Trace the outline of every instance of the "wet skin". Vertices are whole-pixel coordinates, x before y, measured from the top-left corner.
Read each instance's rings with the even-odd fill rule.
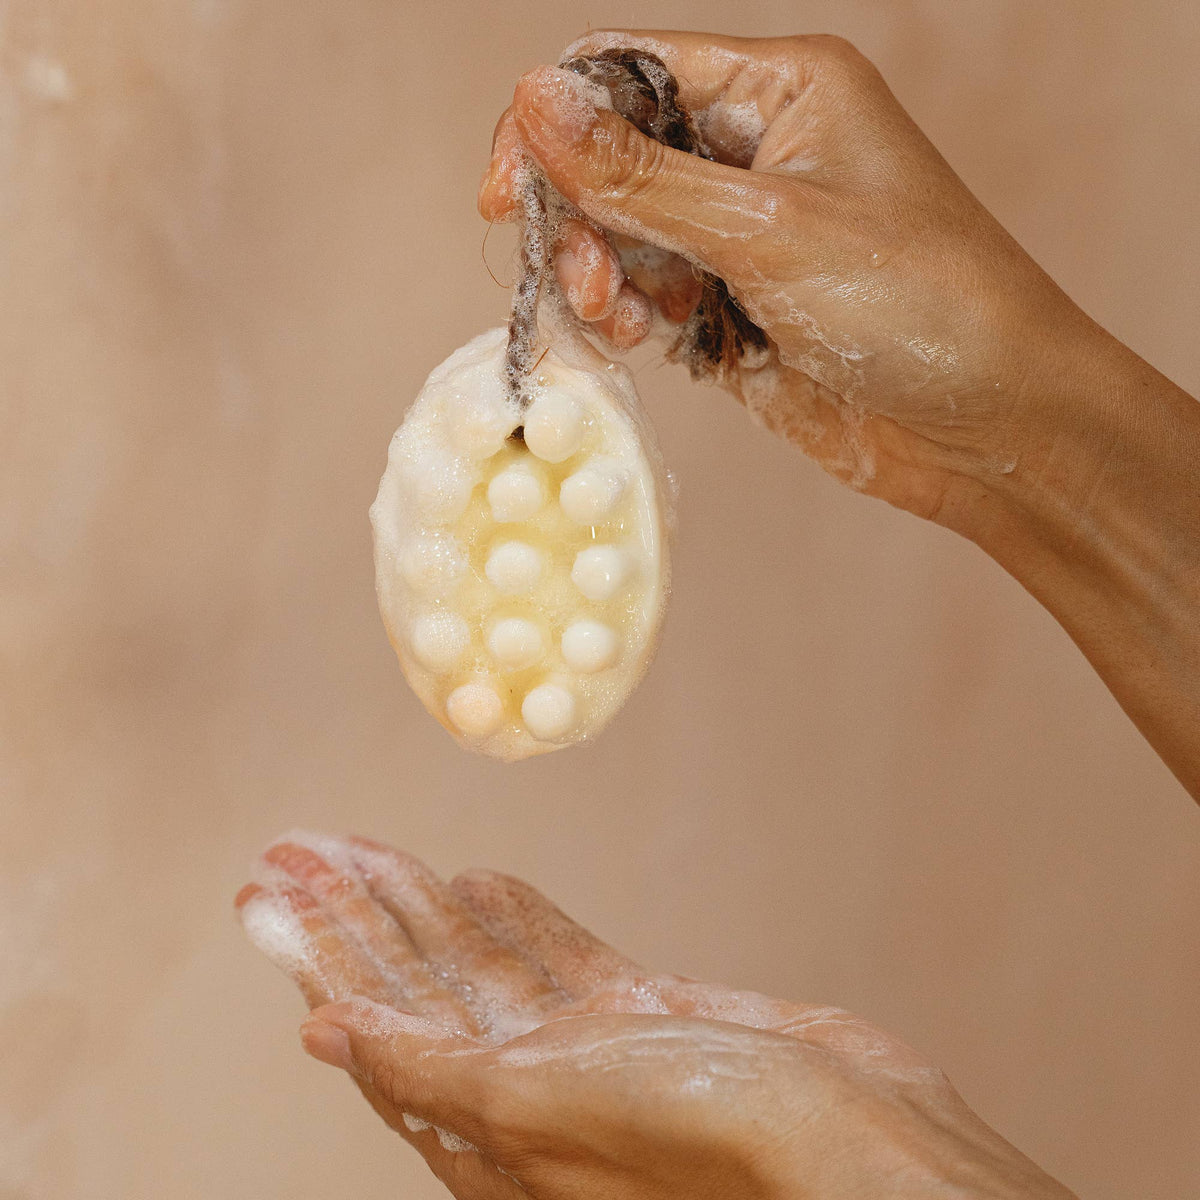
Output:
[[[740,39],[700,33],[618,31],[592,33],[568,49],[582,55],[617,42],[644,46],[664,59],[721,163],[663,148],[613,113],[589,106],[574,74],[542,66],[523,77],[496,128],[492,157],[479,190],[479,211],[490,221],[513,219],[520,162],[527,153],[586,218],[563,226],[555,268],[577,315],[619,350],[645,337],[656,311],[667,329],[685,319],[697,297],[692,262],[717,273],[772,340],[769,361],[737,372],[726,385],[758,417],[837,478],[969,537],[1021,581],[1066,628],[1138,727],[1191,793],[1200,798],[1200,559],[1200,405],[1084,314],[983,207],[903,110],[872,64],[838,37]]]
[[[471,871],[446,884],[410,855],[361,839],[294,835],[270,847],[236,902],[249,935],[294,979],[313,1011],[302,1027],[302,1043],[315,1057],[347,1071],[382,1118],[417,1149],[458,1200],[683,1197],[812,1197],[941,1196],[1069,1200],[1070,1194],[979,1120],[940,1072],[899,1040],[839,1008],[797,1004],[645,970],[577,925],[528,884],[491,871]],[[448,1150],[446,1132],[471,1144]]]
[[[498,128],[479,208],[492,221],[512,215],[517,164],[527,152],[586,217],[563,228],[555,271],[578,315],[619,349],[646,337],[654,314],[677,326],[696,301],[691,261],[718,273],[772,339],[770,360],[729,380],[731,392],[838,478],[975,540],[1052,611],[1181,782],[1200,797],[1200,573],[1200,406],[1083,314],[978,203],[903,111],[871,64],[838,38],[736,40],[713,35],[621,32],[660,54],[681,82],[683,103],[698,114],[718,103],[757,113],[763,127],[747,150],[744,121],[707,126],[722,164],[677,154],[647,140],[613,114],[581,105],[578,83],[547,67],[524,76]],[[327,839],[273,846],[238,901],[250,936],[291,974],[314,1010],[301,1034],[310,1054],[348,1071],[383,1119],[414,1145],[457,1197],[838,1197],[1062,1198],[1069,1194],[978,1120],[939,1072],[897,1040],[853,1016],[646,972],[581,929],[521,881],[477,871],[444,885],[414,859],[369,843]],[[412,1116],[472,1143],[455,1153]],[[581,54],[610,40],[599,32],[571,48]]]

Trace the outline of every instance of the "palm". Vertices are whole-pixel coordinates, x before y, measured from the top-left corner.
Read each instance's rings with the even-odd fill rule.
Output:
[[[649,972],[578,925],[533,888],[519,880],[489,871],[471,871],[447,885],[414,857],[367,840],[295,835],[266,850],[255,881],[243,889],[237,900],[248,934],[293,976],[311,1007],[359,996],[421,1017],[448,1033],[464,1034],[483,1045],[499,1045],[562,1018],[627,1014],[668,1015],[727,1022],[839,1047],[869,1044],[875,1058],[883,1051],[906,1061],[913,1052],[860,1019],[837,1008],[802,1005],[673,975]]]
[[[923,1185],[926,1149],[951,1161],[998,1163],[1021,1177],[1038,1174],[965,1106],[941,1073],[898,1040],[840,1009],[800,1005],[666,974],[651,974],[586,931],[527,884],[493,872],[471,872],[446,885],[413,857],[364,840],[298,835],[270,847],[237,901],[249,936],[295,979],[312,1008],[347,999],[377,1043],[375,1066],[358,1075],[362,1093],[388,1124],[414,1145],[458,1200],[559,1200],[598,1193],[620,1200],[654,1196],[776,1196],[802,1178],[820,1195],[860,1194],[845,1189],[902,1172]],[[435,1095],[408,1101],[421,1076],[440,1078]],[[439,1107],[450,1127],[479,1142],[474,1146],[437,1127]]]

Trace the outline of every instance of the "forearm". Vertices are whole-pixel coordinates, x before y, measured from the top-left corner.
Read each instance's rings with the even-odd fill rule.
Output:
[[[1123,708],[1190,793],[1200,801],[1200,404],[1108,335],[1099,330],[1072,360],[1047,375],[1045,443],[1007,476],[980,484],[974,502],[961,508],[960,529],[1017,578],[1059,621],[1082,650]]]

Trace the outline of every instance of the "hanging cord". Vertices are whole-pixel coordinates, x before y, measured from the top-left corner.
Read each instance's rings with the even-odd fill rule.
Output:
[[[510,394],[523,412],[530,402],[529,379],[534,365],[534,352],[538,338],[537,310],[544,277],[550,261],[552,232],[546,204],[546,192],[549,187],[544,176],[526,155],[519,172],[519,196],[523,211],[517,274],[510,317],[505,369]]]
[[[660,58],[644,51],[616,48],[594,55],[571,58],[560,65],[606,88],[611,95],[614,110],[643,133],[675,149],[710,159],[714,158],[685,109],[679,103],[677,82]],[[538,302],[551,260],[553,233],[550,211],[570,208],[527,156],[520,191],[523,216],[518,275],[512,308],[505,368],[510,390],[522,411],[530,401],[529,377],[535,364]],[[686,363],[694,380],[721,381],[734,372],[748,351],[758,356],[767,349],[767,337],[730,294],[723,279],[695,267],[701,287],[701,300],[667,353],[668,360]]]

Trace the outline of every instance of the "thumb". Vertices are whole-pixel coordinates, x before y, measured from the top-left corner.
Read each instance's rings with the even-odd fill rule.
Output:
[[[304,1050],[321,1061],[347,1071],[367,1090],[396,1110],[411,1131],[429,1124],[451,1132],[484,1150],[493,1142],[491,1113],[494,1106],[489,1074],[478,1060],[488,1047],[461,1034],[448,1036],[444,1028],[420,1018],[361,997],[349,1001],[326,1005],[311,1012],[300,1029]]]
[[[602,226],[688,257],[736,286],[738,274],[745,268],[748,244],[778,232],[781,208],[791,198],[784,182],[774,175],[722,165],[669,147],[645,135],[607,106],[604,90],[570,71],[542,66],[524,75],[516,87],[512,112],[524,142],[557,190]]]

